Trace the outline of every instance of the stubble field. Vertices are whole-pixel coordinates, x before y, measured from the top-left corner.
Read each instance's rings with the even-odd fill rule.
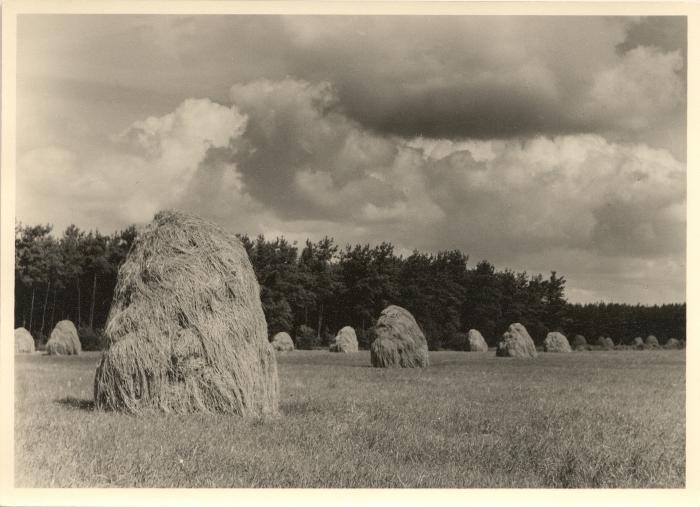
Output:
[[[368,353],[334,354],[323,351],[298,351],[278,355],[282,416],[267,420],[245,420],[229,416],[155,414],[141,417],[92,410],[93,377],[100,353],[84,353],[81,357],[16,356],[15,479],[17,487],[186,487],[479,488],[483,487],[594,488],[684,487],[685,480],[685,351],[658,350],[540,354],[536,360],[497,359],[494,353],[433,352],[429,369],[370,369]]]

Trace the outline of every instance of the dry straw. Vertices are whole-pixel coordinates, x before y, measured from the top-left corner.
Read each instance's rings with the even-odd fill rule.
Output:
[[[259,286],[245,250],[239,240],[211,223],[180,212],[166,211],[157,214],[151,224],[139,235],[120,270],[114,298],[106,328],[108,345],[95,375],[94,391],[96,407],[122,410],[136,414],[155,409],[171,412],[220,412],[249,416],[272,415],[278,411],[278,382],[276,358],[267,337],[267,327],[260,300]]]
[[[293,351],[295,348],[294,343],[291,337],[288,333],[284,332],[280,332],[275,334],[271,342],[273,349],[280,352],[286,352]]]
[[[557,332],[549,332],[546,337],[544,341],[544,352],[558,352],[567,353],[572,351],[571,347],[565,335],[561,333]]]
[[[332,352],[350,353],[359,351],[357,337],[354,329],[348,325],[340,329],[334,339],[333,343],[330,344],[329,349]]]
[[[478,330],[474,329],[470,329],[468,333],[468,347],[470,352],[488,352],[488,345],[485,340],[482,334]]]
[[[371,364],[375,367],[401,367],[405,368],[420,367],[425,367],[429,366],[428,346],[424,335],[411,313],[401,307],[391,305],[382,311],[374,329],[376,338],[371,345]]]
[[[35,343],[33,338],[27,329],[21,327],[14,330],[15,348],[15,353],[31,353],[35,352]]]
[[[513,323],[503,335],[495,354],[499,357],[533,358],[538,357],[534,343],[525,326],[519,323]]]
[[[46,349],[49,355],[79,355],[81,352],[81,344],[76,327],[70,320],[64,320],[57,323],[52,332],[49,339],[46,344]]]

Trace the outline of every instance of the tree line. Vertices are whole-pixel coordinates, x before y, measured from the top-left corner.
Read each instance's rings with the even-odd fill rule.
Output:
[[[125,258],[136,236],[136,227],[132,226],[111,235],[104,235],[96,231],[86,232],[71,224],[59,238],[54,237],[52,225],[27,226],[16,223],[15,230],[15,327],[25,327],[36,337],[45,338],[57,322],[65,319],[73,321],[79,328],[101,329],[106,321],[116,284],[118,269]]]
[[[465,349],[468,329],[478,329],[492,347],[510,323],[519,322],[526,326],[536,343],[541,343],[549,331],[561,331],[568,335],[582,334],[590,341],[600,336],[611,336],[616,343],[629,343],[637,336],[656,335],[662,343],[670,337],[685,339],[685,304],[667,304],[659,306],[596,303],[592,304],[569,304],[565,296],[565,278],[552,271],[548,277],[505,269],[499,271],[485,259],[470,267],[468,256],[457,249],[431,253],[415,251],[406,256],[396,254],[393,245],[387,242],[376,245],[363,244],[340,246],[330,236],[315,242],[307,240],[302,247],[279,236],[273,240],[239,234],[261,286],[261,300],[271,336],[280,331],[288,331],[302,348],[327,345],[340,327],[350,325],[356,330],[361,347],[367,348],[372,339],[372,327],[381,310],[390,304],[402,305],[413,314],[425,333],[430,349]],[[107,319],[119,267],[125,258],[137,234],[135,225],[106,236],[96,231],[84,232],[72,224],[56,239],[50,225],[25,226],[18,223],[15,233],[15,327],[24,326],[35,336],[45,337],[58,320],[70,319],[80,328],[102,329]]]

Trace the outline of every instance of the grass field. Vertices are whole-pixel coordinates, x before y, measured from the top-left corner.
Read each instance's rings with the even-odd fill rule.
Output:
[[[685,351],[624,351],[541,354],[535,361],[496,358],[494,353],[431,352],[431,367],[424,370],[370,369],[368,353],[338,354],[299,351],[279,356],[282,417],[271,420],[242,420],[236,417],[156,414],[141,418],[92,410],[92,382],[99,353],[86,353],[79,357],[16,356],[16,486],[25,487],[471,487],[683,487],[685,482]]]

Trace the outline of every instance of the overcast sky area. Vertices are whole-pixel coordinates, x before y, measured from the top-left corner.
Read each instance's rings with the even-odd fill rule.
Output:
[[[567,298],[574,302],[608,301],[649,304],[685,301],[686,189],[686,18],[522,17],[404,17],[23,15],[18,19],[17,154],[17,219],[26,224],[53,223],[58,234],[70,223],[108,233],[134,223],[146,223],[160,208],[188,209],[235,232],[300,240],[332,236],[341,244],[392,242],[400,253],[458,248],[468,255],[470,267],[486,258],[498,267],[547,275],[553,269],[567,278]]]

